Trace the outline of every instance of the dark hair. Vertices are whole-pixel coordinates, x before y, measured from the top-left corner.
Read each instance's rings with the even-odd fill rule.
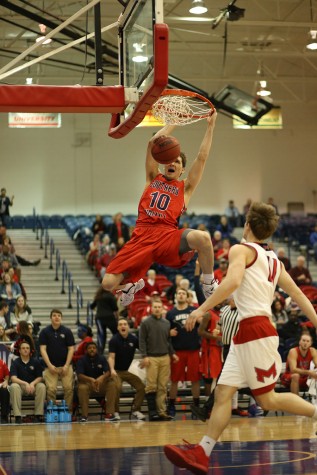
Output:
[[[87,350],[89,346],[93,345],[94,346],[97,348],[97,344],[93,341],[89,341],[91,342],[87,342],[85,349]]]
[[[5,307],[9,306],[8,302],[4,300],[5,301],[1,301],[0,304],[0,310],[4,309]]]
[[[253,202],[248,212],[246,217],[246,221],[250,226],[251,230],[255,237],[261,241],[265,240],[272,235],[275,231],[278,225],[279,217],[276,213],[276,211],[273,206],[258,202]]]
[[[182,161],[182,165],[184,169],[185,168],[187,163],[187,158],[184,152],[180,152],[180,156]]]
[[[53,313],[56,313],[61,315],[61,317],[63,316],[62,311],[56,308],[53,308],[50,313],[50,318],[52,317]]]
[[[78,326],[78,330],[80,329],[88,335],[86,336],[92,337],[93,335],[92,328],[90,326],[82,324],[81,324],[79,325]]]

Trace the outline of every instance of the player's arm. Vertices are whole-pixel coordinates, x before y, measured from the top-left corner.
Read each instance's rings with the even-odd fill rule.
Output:
[[[317,318],[316,313],[313,306],[309,300],[296,284],[290,276],[286,271],[283,264],[281,262],[282,270],[278,280],[278,284],[297,304],[305,315],[307,316],[317,330]]]
[[[208,158],[212,143],[213,133],[217,115],[216,110],[212,115],[207,118],[207,128],[206,132],[199,149],[198,154],[193,163],[189,171],[188,176],[185,182],[185,204],[187,205],[189,199],[199,183],[202,177],[206,162]]]
[[[154,140],[163,135],[170,135],[175,127],[174,125],[166,125],[152,136],[148,143],[146,157],[146,161],[145,165],[146,169],[146,186],[154,179],[159,172],[159,165],[154,159],[151,152],[152,147]]]
[[[225,300],[238,288],[243,278],[247,263],[251,262],[254,255],[254,250],[244,245],[236,244],[230,249],[229,258],[229,265],[226,277],[212,295],[197,309],[191,313],[186,322],[186,329],[188,330],[192,329],[198,317],[202,317],[209,310]]]

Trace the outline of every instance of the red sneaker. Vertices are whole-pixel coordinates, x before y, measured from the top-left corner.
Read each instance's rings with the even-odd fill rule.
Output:
[[[207,475],[209,468],[209,457],[207,457],[201,445],[191,445],[186,442],[186,445],[182,447],[172,445],[168,445],[164,446],[164,451],[166,456],[169,460],[171,462],[178,467],[187,469],[196,475]]]
[[[244,410],[240,408],[235,408],[237,409],[232,409],[232,415],[237,415],[241,417],[248,417],[249,415],[248,411]]]

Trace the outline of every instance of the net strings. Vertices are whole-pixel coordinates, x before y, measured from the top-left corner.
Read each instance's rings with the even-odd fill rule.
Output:
[[[186,125],[204,119],[210,115],[210,105],[196,98],[185,96],[169,95],[167,96],[161,96],[152,107],[152,114],[156,120],[169,125]]]

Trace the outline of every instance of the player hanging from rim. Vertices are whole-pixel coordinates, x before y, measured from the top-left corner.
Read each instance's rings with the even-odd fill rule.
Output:
[[[203,290],[206,297],[210,296],[217,286],[213,273],[213,250],[210,236],[206,232],[190,229],[178,229],[178,220],[187,207],[190,199],[201,179],[210,150],[216,118],[216,111],[207,120],[207,128],[197,156],[192,164],[186,179],[178,180],[185,171],[186,158],[183,153],[172,163],[164,166],[164,175],[160,172],[158,163],[152,158],[151,149],[154,141],[157,137],[170,134],[175,127],[171,125],[166,125],[152,137],[148,144],[146,159],[146,186],[139,203],[136,227],[130,239],[109,265],[102,282],[103,288],[107,290],[121,290],[121,303],[126,306],[133,301],[135,293],[142,289],[144,285],[143,278],[149,268],[154,262],[172,267],[181,267],[191,259],[196,250],[203,273]]]
[[[284,411],[317,419],[317,407],[294,394],[275,393],[274,388],[282,367],[282,362],[278,351],[279,337],[271,322],[271,306],[276,285],[282,288],[300,307],[317,329],[317,316],[311,303],[289,275],[275,254],[264,242],[275,232],[278,222],[278,217],[273,207],[263,203],[253,203],[246,217],[243,236],[247,243],[234,245],[230,250],[228,273],[214,293],[198,309],[191,313],[186,322],[186,326],[190,331],[198,318],[233,293],[240,320],[239,330],[233,340],[215,391],[215,403],[208,424],[206,434],[197,445],[182,448],[174,445],[165,445],[164,450],[169,460],[178,467],[186,468],[195,474],[203,475],[208,473],[210,455],[218,439],[230,421],[231,415],[231,398],[238,388],[249,387],[260,406],[265,410]]]

